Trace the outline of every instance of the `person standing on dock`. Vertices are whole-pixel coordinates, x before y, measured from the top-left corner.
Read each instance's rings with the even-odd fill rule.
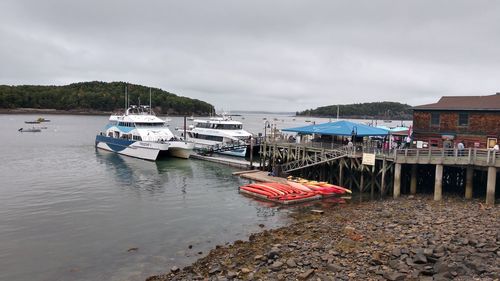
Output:
[[[352,153],[355,151],[353,150],[354,146],[353,143],[349,137],[348,142],[347,146],[348,152]]]
[[[499,152],[500,150],[499,143],[498,142],[493,146],[492,150],[496,152]]]
[[[459,156],[463,156],[464,148],[465,148],[463,142],[464,141],[459,141],[457,145],[458,155]]]

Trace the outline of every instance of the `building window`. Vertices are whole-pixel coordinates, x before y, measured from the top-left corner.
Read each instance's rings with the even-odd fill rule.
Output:
[[[431,113],[431,126],[439,126],[440,124],[440,114],[438,113]]]
[[[459,126],[467,127],[469,122],[469,117],[468,113],[459,113],[458,123],[458,127]]]

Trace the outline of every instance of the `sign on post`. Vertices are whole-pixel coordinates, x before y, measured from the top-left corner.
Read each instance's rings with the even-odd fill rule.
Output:
[[[371,153],[363,153],[362,164],[365,165],[371,165],[371,166],[375,165],[375,154]]]

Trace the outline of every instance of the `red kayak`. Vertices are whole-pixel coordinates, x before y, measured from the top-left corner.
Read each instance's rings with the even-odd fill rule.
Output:
[[[305,186],[314,190],[315,191],[322,192],[322,194],[333,194],[331,193],[340,194],[344,194],[345,192],[345,191],[340,189],[328,187],[324,187],[315,185],[306,184]]]
[[[309,193],[311,194],[291,194],[278,197],[279,200],[290,201],[294,200],[298,200],[308,198],[315,196],[317,195],[313,193]]]
[[[262,185],[270,186],[274,188],[278,189],[288,194],[299,193],[303,193],[303,192],[292,187],[288,185],[279,183],[263,183]]]
[[[254,188],[247,186],[241,186],[240,189],[253,193],[266,196],[269,198],[275,198],[276,196],[276,195],[266,191]]]
[[[255,184],[247,184],[249,185],[246,185],[254,188],[259,189],[273,193],[277,195],[285,195],[286,193],[278,189],[268,186],[261,184],[257,184],[253,183]]]

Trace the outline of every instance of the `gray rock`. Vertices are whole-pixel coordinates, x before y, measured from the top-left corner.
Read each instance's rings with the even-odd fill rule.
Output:
[[[293,258],[289,258],[288,260],[287,258],[286,264],[288,267],[293,268],[297,266],[297,265],[294,259]]]
[[[245,268],[241,268],[241,272],[244,274],[247,274],[251,272],[251,270],[247,268],[243,267]]]
[[[268,259],[275,259],[279,256],[280,252],[281,251],[277,248],[272,248],[266,255]]]
[[[416,254],[415,254],[413,258],[413,262],[417,264],[424,264],[428,262],[426,256],[422,253],[418,253]]]
[[[473,259],[465,262],[468,268],[474,271],[479,274],[483,273],[487,271],[482,260],[478,259]]]
[[[388,218],[392,217],[392,213],[386,210],[382,211],[380,215],[382,215],[380,216],[384,218]]]
[[[173,273],[176,273],[180,271],[179,267],[175,266],[171,267],[170,271]]]
[[[301,280],[305,280],[312,276],[314,273],[314,269],[309,269],[311,270],[307,270],[307,271],[302,273],[298,275],[298,278]]]
[[[391,253],[393,256],[397,257],[401,256],[402,252],[401,254],[401,249],[399,248],[394,248]]]
[[[450,277],[449,273],[439,273],[441,274],[436,274],[433,276],[433,280],[436,281],[447,281],[451,280]]]
[[[444,245],[438,245],[434,250],[434,252],[439,253],[444,253],[446,249]]]
[[[271,266],[271,269],[274,271],[279,271],[283,265],[283,263],[279,261],[275,261]]]
[[[238,273],[237,275],[237,272],[232,271],[228,271],[226,275],[227,277],[231,279],[237,277]]]
[[[327,264],[326,268],[330,271],[335,272],[339,272],[345,269],[341,266],[337,264],[333,263],[328,263],[330,264]]]
[[[384,271],[383,277],[387,279],[387,280],[394,281],[401,281],[405,279],[406,275],[398,272],[386,271],[385,273]]]
[[[213,266],[215,267],[211,267],[209,271],[209,274],[212,275],[216,273],[221,271],[220,267],[218,266]]]
[[[426,256],[431,256],[433,254],[434,250],[431,248],[427,248],[423,250],[423,254]]]
[[[256,255],[255,257],[254,255],[254,260],[257,261],[258,260],[262,260],[264,256],[262,255]]]

